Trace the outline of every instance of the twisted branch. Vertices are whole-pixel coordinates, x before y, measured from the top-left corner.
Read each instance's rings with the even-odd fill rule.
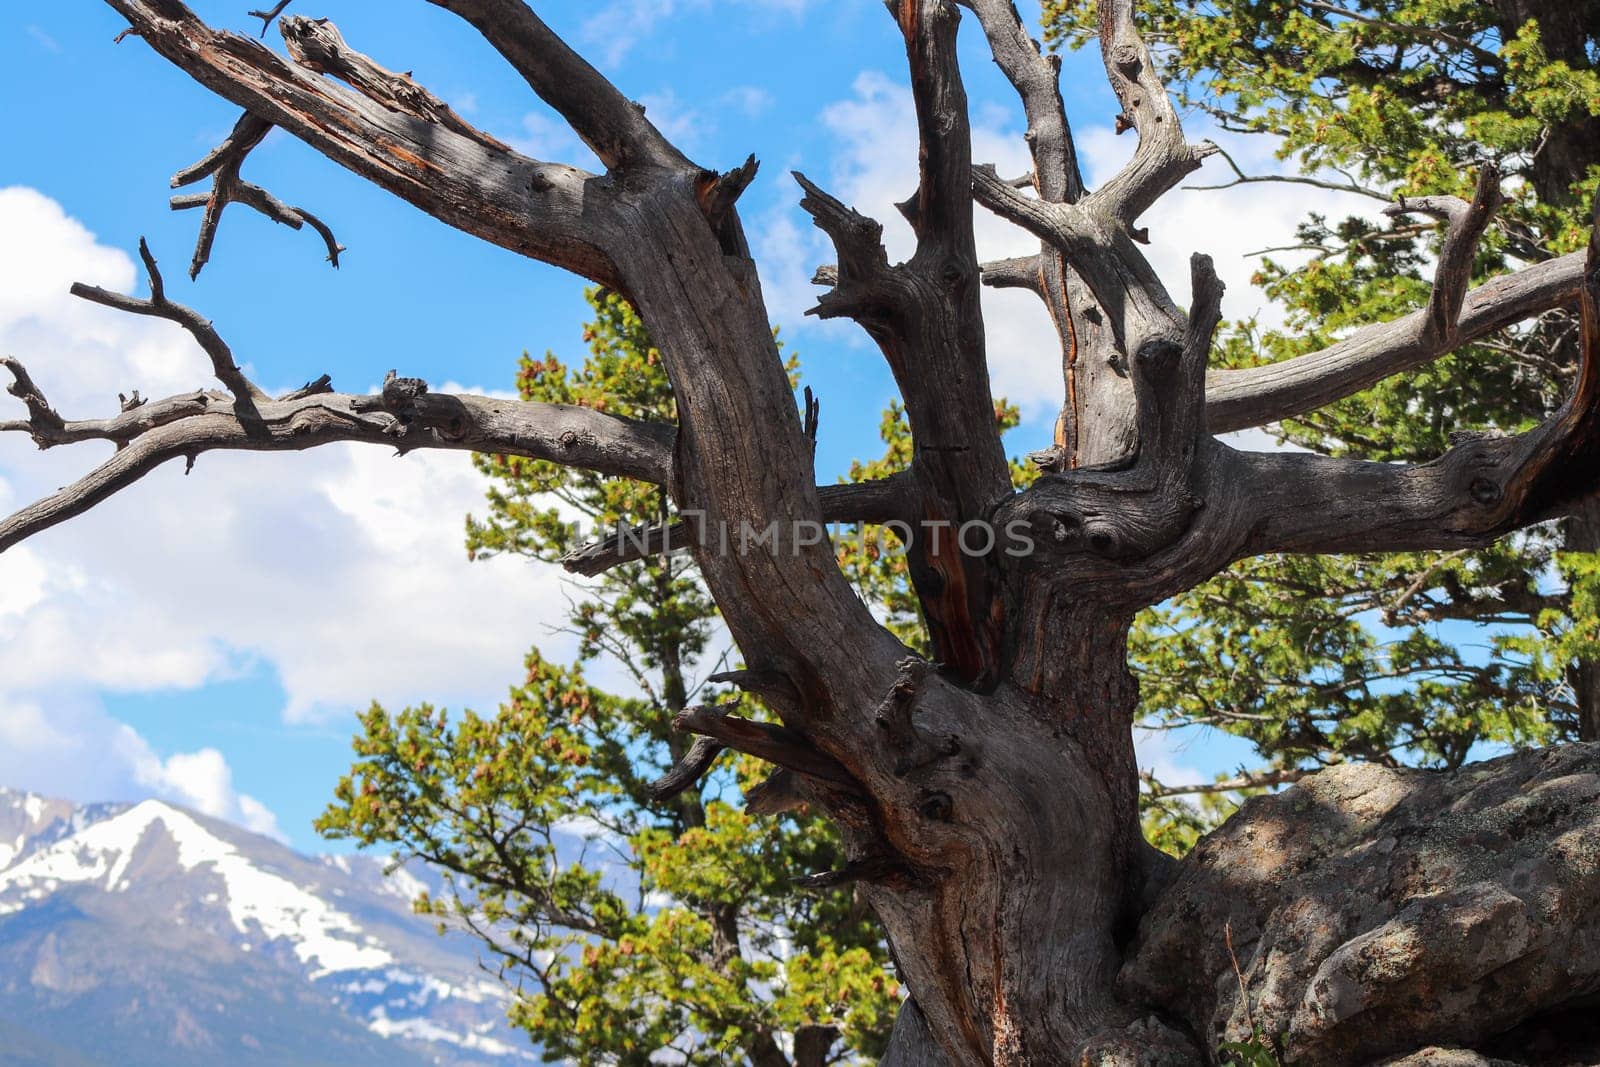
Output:
[[[191,279],[197,278],[210,258],[223,212],[230,203],[243,204],[272,220],[296,230],[309,223],[323,239],[328,249],[327,261],[337,270],[340,255],[345,249],[336,239],[327,225],[304,209],[287,205],[262,188],[241,179],[240,170],[246,157],[272,129],[271,124],[246,111],[226,139],[202,160],[176,174],[170,182],[175,190],[210,176],[214,180],[209,193],[173,197],[169,204],[174,211],[204,208],[204,214],[189,272]]]
[[[1133,0],[1098,0],[1100,46],[1108,78],[1123,108],[1117,130],[1136,129],[1140,142],[1128,166],[1093,194],[1098,206],[1125,225],[1131,226],[1141,215],[1218,149],[1208,141],[1194,146],[1185,141],[1178,115],[1133,22]]]
[[[164,319],[177,324],[190,333],[210,358],[214,373],[242,406],[268,398],[266,394],[246,377],[235,361],[231,349],[209,321],[192,309],[166,299],[162,276],[145,240],[141,237],[138,251],[146,269],[152,297],[144,300],[80,283],[74,284],[70,290],[73,295],[97,304],[137,315]]]
[[[1576,379],[1561,409],[1537,427],[1514,437],[1464,433],[1444,456],[1429,463],[1412,465],[1359,462],[1307,454],[1253,454],[1239,458],[1233,475],[1261,488],[1250,507],[1257,520],[1241,554],[1283,551],[1304,552],[1395,551],[1468,547],[1486,544],[1513,529],[1556,516],[1600,487],[1600,201],[1598,197],[1579,291],[1581,352]]]
[[[273,53],[254,39],[209,27],[180,0],[106,0],[130,25],[130,30],[178,68],[257,119],[283,129],[342,166],[411,203],[453,227],[510,250],[561,266],[603,285],[621,289],[613,261],[599,246],[609,243],[606,235],[626,232],[626,223],[616,212],[614,194],[578,169],[528,159],[481,136],[469,136],[434,121],[355,93]],[[331,24],[286,18],[279,23],[286,39],[321,40]],[[354,67],[360,55],[346,50],[339,54]],[[302,222],[321,228],[302,213]]]
[[[1502,199],[1499,186],[1499,171],[1491,162],[1480,167],[1473,200],[1468,202],[1452,196],[1404,198],[1383,210],[1391,219],[1419,213],[1446,222],[1446,229],[1429,301],[1426,330],[1429,336],[1443,343],[1452,344],[1458,331],[1462,309],[1470,284],[1479,243]]]

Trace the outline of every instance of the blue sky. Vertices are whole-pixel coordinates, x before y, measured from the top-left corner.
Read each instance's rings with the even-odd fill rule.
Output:
[[[511,559],[468,565],[461,546],[462,517],[481,500],[482,483],[462,458],[324,449],[300,457],[205,456],[190,477],[165,469],[92,513],[0,558],[0,783],[84,800],[163,795],[283,836],[301,848],[322,847],[308,826],[347,763],[354,714],[371,699],[488,707],[515,676],[530,643],[562,656],[569,646],[549,630],[565,606],[559,574]],[[170,295],[208,314],[267,388],[289,387],[329,372],[342,390],[367,390],[389,369],[478,390],[504,390],[524,348],[578,357],[585,306],[577,279],[468,238],[367,186],[280,133],[251,156],[245,176],[327,220],[350,250],[338,273],[323,265],[319,242],[233,208],[199,283],[184,279],[197,219],[166,210],[169,175],[207,152],[237,115],[133,39],[112,45],[120,24],[110,7],[88,1],[37,6],[0,26],[0,87],[9,101],[0,174],[0,351],[17,356],[68,416],[103,415],[129,387],[157,396],[206,384],[204,358],[173,328],[75,304],[64,291],[76,279],[130,289],[137,284],[130,252],[144,234],[166,269]],[[895,393],[880,356],[847,326],[804,319],[811,271],[829,252],[796,206],[795,167],[885,222],[891,252],[905,254],[909,240],[888,205],[914,187],[915,135],[898,34],[875,0],[604,0],[541,5],[541,12],[702,164],[727,168],[754,151],[764,166],[742,205],[773,313],[823,403],[818,477],[834,478],[854,456],[877,452],[878,415]],[[297,0],[291,11],[333,18],[353,46],[430,87],[471,121],[534,155],[585,165],[588,153],[460,21],[421,0]],[[1230,285],[1229,314],[1261,311],[1246,252],[1279,243],[1306,209],[1362,209],[1339,195],[1258,187],[1227,193],[1184,193],[1150,213],[1154,263],[1180,290],[1191,251],[1211,251]],[[990,359],[996,390],[1021,404],[1027,419],[1010,442],[1021,453],[1046,440],[1060,393],[1053,336],[1031,297],[1003,292],[990,302]],[[1024,170],[1020,112],[970,26],[962,36],[979,158]],[[1115,109],[1095,55],[1068,56],[1065,90],[1091,180],[1111,174],[1132,147],[1108,128]],[[100,457],[90,445],[39,454],[21,440],[0,440],[0,509],[8,511],[88,470]],[[1202,735],[1146,741],[1145,758],[1171,776],[1209,775],[1248,758],[1239,745]],[[1018,254],[1031,242],[991,219],[979,219],[986,254]],[[194,4],[214,24],[249,30],[245,0]],[[1245,161],[1270,166],[1270,144],[1233,145]],[[1190,136],[1217,136],[1193,115]]]

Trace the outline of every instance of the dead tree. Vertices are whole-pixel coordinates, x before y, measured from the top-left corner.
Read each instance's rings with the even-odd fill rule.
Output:
[[[149,300],[79,288],[81,297],[182,323],[201,345],[224,389],[128,403],[116,415],[81,421],[59,414],[19,362],[5,361],[28,417],[2,425],[47,446],[109,440],[117,452],[80,481],[0,522],[0,550],[87,509],[168,461],[214,450],[297,450],[338,441],[522,455],[662,485],[696,524],[646,532],[651,544],[688,543],[748,665],[732,678],[779,712],[781,727],[722,710],[685,714],[681,727],[775,764],[763,806],[816,803],[841,825],[855,860],[819,881],[856,880],[881,919],[914,1003],[901,1013],[891,1064],[1193,1063],[1215,1058],[1216,1042],[1262,1032],[1293,1062],[1352,1065],[1438,1046],[1483,1047],[1498,1033],[1537,1025],[1571,1044],[1559,1012],[1600,992],[1600,838],[1594,821],[1600,754],[1587,747],[1518,756],[1455,776],[1335,770],[1250,807],[1180,866],[1155,854],[1140,837],[1126,637],[1132,615],[1253,554],[1428,549],[1476,545],[1561,514],[1595,488],[1600,437],[1600,245],[1468,289],[1471,260],[1499,199],[1495,173],[1483,170],[1474,200],[1409,199],[1393,211],[1439,219],[1445,238],[1429,306],[1310,354],[1258,369],[1206,372],[1222,291],[1208,258],[1194,257],[1191,293],[1170,295],[1141,251],[1140,215],[1200,164],[1209,146],[1189,144],[1132,21],[1131,0],[1101,0],[1100,35],[1106,72],[1139,144],[1130,164],[1098,190],[1084,187],[1052,57],[1041,53],[1008,0],[961,0],[1024,105],[1033,173],[1013,181],[974,163],[955,45],[961,11],[949,0],[891,0],[889,13],[904,38],[920,133],[920,184],[900,208],[917,235],[910,260],[889,262],[878,226],[798,174],[805,207],[836,248],[815,314],[853,319],[882,347],[908,411],[916,457],[901,475],[865,486],[816,488],[810,439],[778,354],[736,205],[756,162],[720,172],[695,164],[520,0],[431,0],[470,23],[595,152],[605,173],[525,157],[465,122],[425,88],[354,51],[325,19],[279,18],[288,56],[205,24],[178,0],[106,0],[148,47],[243,112],[232,136],[174,184],[212,178],[211,192],[175,203],[205,209],[195,267],[205,264],[221,212],[235,202],[335,241],[321,221],[241,179],[239,165],[272,126],[453,227],[625,294],[662,350],[680,408],[678,425],[642,424],[592,410],[432,392],[418,379],[390,378],[379,396],[337,394],[326,380],[271,397],[247,379],[210,323],[170,300],[149,254]],[[1233,450],[1212,435],[1303,413],[1547,310],[1581,305],[1584,359],[1568,400],[1540,426],[1516,437],[1463,433],[1448,454],[1418,466]],[[1037,484],[1014,492],[992,411],[980,284],[1032,289],[1060,332],[1065,402]],[[899,522],[938,662],[911,661],[842,578],[828,545],[788,534],[818,520]],[[974,202],[1038,236],[1037,256],[981,265],[974,249]],[[971,523],[1027,533],[1032,551],[967,551],[954,532]],[[599,543],[574,564],[592,570],[628,559],[626,546]],[[730,546],[724,532],[776,530],[780,540]]]

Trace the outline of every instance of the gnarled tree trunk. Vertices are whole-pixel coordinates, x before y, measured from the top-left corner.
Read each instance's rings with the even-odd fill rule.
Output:
[[[148,301],[82,288],[87,299],[180,322],[197,337],[225,388],[135,405],[105,420],[64,419],[18,362],[6,361],[29,417],[5,425],[50,446],[97,438],[123,447],[82,481],[0,523],[0,549],[92,506],[167,460],[214,449],[287,450],[340,441],[524,455],[660,484],[692,522],[642,532],[644,542],[691,549],[747,664],[729,679],[768,702],[781,726],[709,709],[685,709],[681,727],[777,765],[760,804],[816,803],[841,825],[853,860],[815,883],[862,882],[912,994],[889,1064],[1182,1064],[1213,1056],[1215,1041],[1285,1024],[1289,1055],[1326,1064],[1475,1043],[1593,991],[1593,848],[1586,747],[1437,778],[1340,770],[1249,809],[1175,871],[1140,838],[1126,639],[1133,614],[1252,554],[1466,547],[1562,513],[1594,489],[1600,448],[1600,245],[1467,290],[1476,246],[1498,203],[1498,177],[1485,166],[1473,199],[1412,198],[1392,210],[1440,219],[1446,235],[1429,306],[1308,355],[1253,371],[1206,371],[1222,293],[1208,259],[1197,255],[1183,308],[1144,259],[1139,217],[1210,152],[1189,143],[1133,23],[1132,0],[1101,0],[1105,70],[1139,146],[1127,168],[1092,193],[1082,182],[1053,60],[1031,40],[1009,0],[962,0],[1024,104],[1034,172],[1014,181],[974,164],[955,44],[962,13],[950,0],[893,0],[889,10],[905,44],[921,139],[919,186],[901,208],[918,238],[909,261],[889,263],[877,226],[799,175],[804,206],[837,248],[816,313],[856,320],[880,346],[904,397],[916,450],[910,469],[872,485],[817,489],[811,461],[815,420],[797,413],[735,206],[756,162],[721,173],[695,165],[520,0],[431,0],[469,22],[596,152],[605,174],[529,159],[470,126],[425,89],[354,51],[327,20],[282,18],[287,55],[207,26],[178,0],[107,0],[149,47],[245,112],[232,137],[177,183],[213,178],[212,192],[178,205],[206,207],[194,269],[207,262],[220,213],[235,202],[317,230],[338,254],[327,226],[242,180],[239,166],[272,125],[456,228],[613,288],[633,303],[663,354],[681,414],[678,426],[641,424],[590,410],[431,393],[420,380],[392,377],[379,396],[336,394],[325,379],[277,398],[251,384],[209,322],[168,299],[151,256]],[[1544,424],[1519,437],[1467,436],[1444,457],[1416,467],[1232,450],[1211,435],[1303,413],[1525,318],[1578,300],[1585,358],[1570,400]],[[1015,492],[995,425],[979,296],[983,282],[1036,291],[1061,335],[1064,405],[1037,484]],[[872,618],[811,529],[818,520],[887,523],[903,535],[936,656],[917,659]],[[972,233],[975,202],[1039,236],[1037,256],[980,265]],[[591,545],[572,564],[590,572],[638,556],[625,536]],[[689,748],[675,781],[705,772],[704,749]]]

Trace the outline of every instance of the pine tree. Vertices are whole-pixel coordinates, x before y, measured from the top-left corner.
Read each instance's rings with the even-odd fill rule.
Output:
[[[554,1062],[645,1064],[662,1051],[677,1051],[688,1064],[816,1067],[880,1054],[899,998],[879,933],[849,888],[801,889],[796,876],[843,864],[838,837],[817,813],[801,808],[780,812],[737,801],[760,780],[756,761],[722,753],[706,777],[674,794],[661,782],[693,747],[673,722],[692,702],[718,705],[732,690],[716,681],[716,611],[685,554],[643,559],[574,588],[568,626],[578,640],[577,662],[563,666],[533,650],[524,677],[493,716],[443,714],[425,705],[393,713],[374,705],[355,741],[357,761],[319,825],[323,833],[420,859],[445,873],[451,891],[418,907],[480,936],[516,997],[511,1016]],[[664,521],[671,511],[663,489],[514,456],[485,454],[475,461],[490,480],[488,515],[467,522],[467,551],[476,558],[507,554],[556,563],[597,532]],[[581,406],[627,419],[675,419],[671,386],[637,314],[614,293],[592,290],[587,358],[575,368],[550,355],[522,360],[516,384],[525,400]],[[584,675],[597,660],[625,673],[635,693],[620,697],[595,686]],[[591,847],[579,857],[557,848],[562,835],[593,834]]]

